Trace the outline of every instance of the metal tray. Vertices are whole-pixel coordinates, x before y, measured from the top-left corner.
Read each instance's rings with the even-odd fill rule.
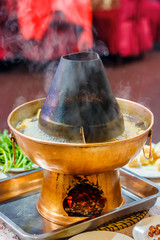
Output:
[[[116,208],[98,217],[92,219],[88,217],[85,221],[81,221],[64,227],[50,222],[42,217],[36,210],[36,202],[39,195],[42,182],[43,170],[41,169],[23,173],[0,181],[0,220],[2,221],[17,234],[19,238],[24,240],[29,239],[65,239],[81,232],[92,230],[104,223],[110,223],[120,219],[122,219],[134,213],[148,209],[149,209],[155,204],[156,200],[160,195],[160,187],[156,184],[146,179],[140,177],[122,168],[120,171],[122,194],[125,200],[125,205]]]

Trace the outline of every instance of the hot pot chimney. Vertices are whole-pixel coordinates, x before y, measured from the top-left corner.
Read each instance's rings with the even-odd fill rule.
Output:
[[[123,117],[120,111],[119,106],[110,86],[103,64],[97,53],[93,52],[81,52],[62,56],[45,102],[42,108],[39,119],[39,128],[50,135],[68,140],[74,142],[80,142],[85,141],[86,143],[97,142],[103,142],[119,135],[124,131],[124,124]]]

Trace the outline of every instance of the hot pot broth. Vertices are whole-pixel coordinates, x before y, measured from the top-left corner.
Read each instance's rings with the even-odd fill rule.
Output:
[[[39,109],[36,115],[30,118],[25,119],[17,124],[16,129],[20,132],[27,136],[33,137],[33,138],[46,141],[53,142],[59,142],[64,143],[68,142],[68,140],[52,136],[49,135],[44,132],[38,127],[38,123],[39,119],[40,109]],[[114,141],[127,139],[132,138],[144,132],[147,128],[145,122],[139,120],[139,119],[124,113],[123,112],[124,124],[124,128],[125,126],[124,132],[120,135],[116,137],[109,140],[108,142],[112,142]],[[75,143],[82,143],[82,140],[80,139],[75,141],[73,142]]]

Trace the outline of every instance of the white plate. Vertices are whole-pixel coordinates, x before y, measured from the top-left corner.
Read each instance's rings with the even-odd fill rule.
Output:
[[[114,232],[104,231],[90,231],[92,232],[87,232],[79,234],[69,239],[70,240],[130,240],[134,238],[131,238],[123,234],[118,233]]]
[[[8,177],[3,173],[0,173],[0,179],[3,179]]]
[[[145,218],[136,224],[134,228],[133,229],[133,236],[135,240],[150,240],[157,239],[160,235],[155,236],[153,237],[149,237],[148,234],[149,227],[152,225],[155,226],[158,224],[160,224],[160,215],[156,216],[154,216],[146,218]]]
[[[32,170],[37,168],[39,167],[35,164],[32,166],[36,168],[31,169],[17,168],[12,168],[7,172],[17,172],[18,173]],[[0,170],[3,169],[3,165],[0,165]]]
[[[128,170],[133,172],[134,173],[139,175],[143,177],[150,178],[160,178],[160,171],[158,171],[155,165],[151,166],[152,165],[144,166],[140,166],[139,168],[129,167],[128,164],[123,167]],[[155,151],[160,151],[160,142],[156,144],[152,143],[152,147],[153,147]],[[142,153],[143,153],[143,151],[139,152]],[[136,156],[139,157],[139,155]]]
[[[142,166],[138,168],[129,167],[128,165],[125,165],[124,168],[143,177],[150,178],[160,178],[160,171],[157,171],[155,166]]]

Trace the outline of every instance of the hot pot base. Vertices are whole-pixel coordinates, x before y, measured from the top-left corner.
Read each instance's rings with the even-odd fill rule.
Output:
[[[47,219],[58,224],[64,225],[73,223],[82,220],[87,217],[92,216],[96,216],[115,208],[123,204],[123,199],[121,193],[121,189],[119,175],[119,170],[108,171],[104,173],[91,175],[73,175],[58,173],[52,171],[44,170],[44,174],[42,187],[41,194],[38,200],[37,205],[37,209],[40,214]]]
[[[36,164],[45,169],[42,190],[41,194],[37,203],[37,209],[42,216],[51,221],[63,225],[73,223],[82,219],[86,216],[69,216],[70,208],[65,211],[64,208],[64,201],[70,194],[72,189],[73,189],[79,184],[84,182],[88,184],[92,187],[98,189],[102,198],[106,200],[103,207],[103,202],[99,204],[100,210],[103,210],[98,214],[102,214],[123,204],[120,186],[119,173],[118,169],[127,164],[129,160],[138,154],[147,140],[153,124],[153,115],[150,110],[139,104],[123,99],[117,99],[122,112],[129,115],[137,118],[146,123],[147,129],[140,134],[132,138],[119,141],[87,144],[61,143],[54,143],[29,137],[17,131],[16,127],[19,122],[27,118],[34,116],[38,109],[42,107],[45,99],[39,99],[23,104],[11,112],[8,118],[8,123],[11,131],[17,143],[23,152]]]

